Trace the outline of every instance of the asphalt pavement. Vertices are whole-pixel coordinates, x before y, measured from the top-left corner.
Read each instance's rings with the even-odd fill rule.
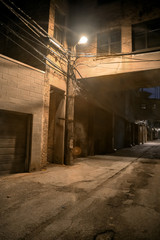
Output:
[[[147,240],[160,240],[160,234],[160,141],[155,141],[140,145],[120,150],[113,154],[76,159],[73,166],[68,166],[51,164],[47,168],[38,172],[15,174],[0,177],[0,240],[64,240]]]

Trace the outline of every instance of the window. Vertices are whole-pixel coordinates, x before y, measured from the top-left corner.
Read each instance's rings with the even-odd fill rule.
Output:
[[[97,0],[98,5],[102,5],[107,3],[107,1],[105,0]]]
[[[114,2],[114,0],[97,0],[97,5],[99,6],[110,3]]]
[[[59,11],[56,7],[55,12],[55,21],[54,32],[54,36],[62,45],[64,41],[64,32],[65,20],[65,16],[59,12]]]
[[[155,103],[152,105],[152,109],[155,110],[156,110],[157,107]]]
[[[121,33],[120,29],[112,30],[100,33],[97,36],[97,53],[106,53],[110,54],[115,53],[120,53],[121,51]]]
[[[133,51],[150,48],[159,47],[160,45],[160,19],[157,19],[153,20],[141,23],[140,24],[136,24],[132,26],[132,38],[133,42],[132,45]]]
[[[140,107],[141,109],[146,110],[147,109],[147,105],[144,103],[142,103]]]

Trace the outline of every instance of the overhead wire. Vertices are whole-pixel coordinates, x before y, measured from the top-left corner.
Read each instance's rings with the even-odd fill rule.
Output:
[[[35,21],[28,15],[20,8],[15,5],[15,3],[10,0],[8,1],[17,9],[25,16],[33,22],[34,22],[34,23],[38,28],[42,30],[41,34],[45,37],[48,37],[48,33]]]
[[[29,23],[26,19],[21,16],[17,15],[15,11],[14,10],[12,11],[31,31],[39,37],[40,37],[40,35],[44,37],[50,37],[46,31],[39,25],[27,15],[19,8],[17,9],[20,11],[26,16],[35,24],[38,25],[36,26],[42,30],[42,31],[39,31],[35,26],[33,27],[31,23]],[[81,53],[81,54],[76,56],[84,57],[98,57],[97,53],[96,55],[93,55],[93,53]],[[132,55],[130,54],[116,54],[114,55],[109,55],[105,56],[106,57],[121,56]],[[95,66],[98,66],[104,64],[123,63],[122,62],[122,61],[120,62],[103,63],[101,63]],[[75,66],[74,67],[74,68],[82,79],[84,79],[77,68],[75,68],[79,65]],[[61,73],[62,70],[56,66],[53,67],[57,68],[55,69]],[[52,62],[49,58],[49,63],[52,64]],[[156,61],[154,60],[146,60],[144,61]],[[14,3],[9,0],[9,2],[15,5]],[[68,53],[72,54],[72,52],[68,51]],[[66,73],[63,72],[63,73],[66,77]],[[4,2],[5,1],[1,0],[0,1],[4,3]],[[88,66],[91,67],[96,67],[94,66]],[[100,55],[99,56],[104,57],[104,56]],[[46,57],[45,59],[48,61],[48,60]],[[123,62],[126,63],[127,63],[127,61]],[[140,60],[142,61],[145,62],[143,61],[145,60]],[[32,26],[33,28],[33,29],[31,28]],[[36,31],[36,32],[34,31],[35,29]],[[42,32],[43,30],[45,32]],[[47,65],[51,66],[48,64],[47,64]],[[10,7],[9,9],[11,10]],[[84,54],[84,56],[82,55],[83,54]],[[160,61],[160,60],[156,60],[159,61]],[[83,65],[85,64],[80,64]],[[45,34],[46,32],[46,36]],[[63,57],[62,58],[63,60]]]
[[[12,29],[4,23],[2,23],[1,26],[4,26],[6,28],[17,37],[23,41],[24,42],[35,51],[45,59],[52,65],[60,71],[64,73],[64,74],[68,74],[66,72],[57,65],[50,59],[47,57],[36,48],[25,40]]]
[[[105,52],[99,53],[94,54],[93,52],[79,52],[75,54],[74,52],[72,52],[73,56],[75,55],[75,56],[80,57],[92,57],[99,58],[101,59],[102,57],[105,58],[119,57],[122,56],[128,58],[125,56],[132,56],[132,60],[133,59],[137,60],[137,57],[133,57],[133,55],[136,55],[145,53],[149,53],[150,51],[148,50],[144,51],[146,50],[142,50],[135,52],[136,51],[132,52],[134,51],[127,53],[121,53],[123,52],[115,53],[109,53]],[[89,43],[89,48],[90,46],[93,50],[97,50],[97,46],[90,44]],[[156,49],[153,50],[155,51],[160,51],[160,48],[156,48]],[[104,49],[102,48],[101,48],[102,50]],[[138,59],[141,60],[143,59]]]
[[[35,24],[37,24],[35,25],[43,31],[38,30],[34,25],[29,22],[19,14],[12,8],[2,0],[0,0],[3,4],[13,12],[25,25],[37,35],[37,33],[38,31],[38,33],[42,35],[44,37],[49,37],[49,40],[51,40],[51,42],[56,44],[56,46],[58,46],[64,50],[66,51],[63,47],[63,46],[58,43],[57,42],[54,38],[49,36],[47,32],[35,21],[20,8],[17,7],[13,2],[9,0],[10,3],[17,9],[22,13]],[[93,53],[82,53],[77,56],[86,57],[94,57],[103,56],[100,54],[93,55]],[[73,52],[72,52],[68,50],[67,49],[68,53],[69,53],[73,56],[74,56]],[[37,31],[36,33],[35,31],[36,31]]]
[[[47,32],[38,24],[34,21],[31,17],[24,13],[24,11],[17,7],[13,2],[9,0],[9,2],[13,5],[28,18],[34,22],[39,28],[45,32],[46,36],[46,38],[47,36],[52,44],[53,42],[53,44],[57,49],[57,47],[60,48],[56,50],[60,50],[60,52],[63,56],[63,57],[58,54],[50,48],[46,46],[48,50],[54,54],[58,57],[59,57],[64,60],[62,61],[68,62],[70,61],[67,55],[70,54],[70,51],[63,48],[64,47],[58,43],[57,42],[53,37],[49,36]],[[41,34],[41,32],[39,32],[39,30],[34,27],[36,26],[34,26],[21,16],[16,12],[7,4],[2,0],[0,0],[10,11],[18,17],[18,19],[22,21],[32,32],[32,29],[34,34],[35,33],[37,35],[33,29],[28,25],[29,23],[32,26]],[[43,34],[42,34],[43,36],[45,35]],[[39,34],[38,37],[40,37]],[[37,39],[36,39],[37,41],[39,40]],[[62,50],[63,49],[63,52]]]
[[[51,42],[56,44],[54,45],[57,46],[57,45],[61,48],[66,52],[72,55],[72,56],[76,56],[74,55],[76,54],[68,50],[64,49],[62,45],[58,43],[57,42],[54,38],[48,35],[47,31],[46,31],[35,21],[20,8],[16,6],[13,2],[9,0],[10,3],[23,14],[34,23],[37,27],[41,29],[43,31],[38,30],[34,25],[29,22],[19,14],[14,11],[9,5],[4,2],[4,0],[0,0],[3,4],[13,12],[26,26],[27,23],[27,27],[28,27],[32,26],[38,33],[45,37],[48,37]],[[108,54],[106,55],[105,53],[99,54],[101,53],[96,54],[90,53],[79,53],[75,55],[78,57],[110,57],[132,55],[136,54],[140,54],[140,52],[137,53],[133,52],[131,53],[124,53],[112,54]],[[149,60],[147,61],[151,61],[153,60]],[[33,30],[32,28],[31,30]],[[96,48],[95,46],[94,48]],[[155,61],[154,59],[153,61]]]
[[[41,47],[43,47],[50,52],[51,52],[51,54],[55,55],[61,59],[62,60],[66,62],[67,62],[67,60],[59,54],[45,44],[42,40],[38,39],[32,34],[27,31],[14,21],[7,16],[4,16],[3,14],[1,15],[5,17],[10,21],[16,26],[26,33],[31,37],[37,41]],[[24,36],[24,35],[22,36],[26,38],[28,38]],[[29,39],[27,39],[31,41],[33,40]]]
[[[14,34],[22,40],[31,47],[37,52],[41,55],[51,64],[55,67],[58,68],[59,71],[61,71],[66,74],[63,70],[62,70],[54,63],[39,51],[35,48],[32,46],[27,42],[13,30],[11,29],[6,25],[7,28]],[[13,8],[12,8],[2,0],[0,0],[9,10],[13,13],[30,29],[29,25],[27,23],[31,24],[29,22],[13,10]],[[38,24],[33,20],[32,19],[31,17],[24,13],[24,11],[17,7],[13,2],[9,0],[10,3],[20,11],[28,18],[34,22],[46,35],[42,34],[42,32],[40,32],[41,35],[47,37],[49,36],[47,32]],[[44,44],[32,35],[30,34],[26,31],[27,33],[35,39],[41,44],[46,47],[45,44]],[[54,53],[55,53],[57,52],[53,51],[49,48],[50,51]],[[67,61],[65,60],[64,60],[65,59],[61,57],[64,61]],[[21,29],[25,31],[24,29],[23,29],[19,26]],[[33,25],[34,29],[38,30],[34,27]],[[60,57],[59,55],[57,54],[58,57]],[[77,69],[74,66],[75,70]],[[36,32],[34,31],[33,31],[34,33]]]
[[[95,60],[101,60],[102,58],[102,57],[106,59],[109,58],[117,57],[121,57],[128,58],[125,56],[131,56],[140,54],[149,53],[149,51],[145,51],[147,52],[136,52],[126,53],[110,54],[103,53],[103,55],[96,54],[90,53],[82,53],[74,55],[72,55],[77,57],[92,58],[98,58]],[[133,57],[130,59],[137,60],[139,59]],[[160,51],[160,49],[156,49],[155,51]],[[148,59],[147,61],[153,61],[149,59]],[[140,59],[138,60],[142,60],[144,59]]]
[[[16,4],[10,0],[8,1],[17,9],[25,16],[37,26],[41,31],[39,31],[40,34],[45,37],[50,38],[48,39],[57,46],[62,50],[64,51],[61,51],[67,53],[68,51],[68,50],[64,48],[62,44],[61,44],[53,37],[49,35],[47,31],[43,28],[33,19],[20,8],[16,6]],[[37,28],[29,22],[30,25],[36,30],[37,30]],[[27,19],[26,21],[28,22]]]
[[[6,3],[2,0],[0,0],[15,16],[19,18],[19,20],[21,20],[33,33],[34,31],[34,35],[35,34],[39,37],[41,36],[29,26],[29,21],[28,23],[26,19],[25,19],[12,8]]]
[[[80,63],[76,64],[76,67],[81,66],[86,66],[90,68],[101,67],[102,68],[104,67],[99,65],[106,65],[115,64],[126,63],[124,64],[129,63],[135,63],[139,62],[137,63],[141,62],[145,62],[143,63],[148,62],[159,62],[160,60],[160,59],[155,59],[157,60],[149,60],[151,61],[147,60],[143,60],[139,61],[141,60],[137,61],[120,61],[112,62],[114,61],[110,62],[105,62],[94,65],[89,65],[84,63]]]
[[[47,60],[50,64],[48,64],[45,62],[44,62],[37,57],[35,55],[28,51],[23,47],[16,42],[8,36],[4,35],[7,37],[16,44],[26,51],[34,57],[39,61],[48,66],[49,66],[61,74],[64,74],[62,75],[66,76],[66,72],[62,71],[62,69],[60,69],[57,65],[53,64],[53,62],[44,55],[38,51],[36,50],[38,49],[34,48],[33,49],[40,54],[43,58]],[[28,23],[24,18],[20,16],[19,19],[33,32],[39,37],[40,37],[40,35],[32,29]],[[14,30],[10,29],[10,31],[22,40],[27,44],[27,43],[23,38],[14,33],[16,32]],[[85,80],[84,79],[78,69],[74,66],[74,68],[77,72],[81,78],[81,79]],[[102,106],[97,100],[97,105],[104,109],[105,110],[109,110],[103,107],[105,106]],[[88,53],[88,57],[92,57],[93,56],[92,53]],[[83,89],[85,92],[86,90],[88,95],[88,91],[85,89],[87,88],[83,88]],[[39,33],[43,36],[42,32]],[[94,99],[94,103],[96,100],[97,99]],[[82,89],[82,84],[81,86],[81,91]],[[0,0],[0,1],[4,2],[1,0]],[[34,28],[34,29],[38,30],[35,28]],[[28,44],[28,45],[32,46],[29,44]],[[85,82],[84,80],[83,82]],[[97,58],[97,55],[96,56]],[[93,99],[93,96],[92,97]]]
[[[38,24],[34,21],[33,22],[32,18],[27,15],[19,8],[12,2],[9,0],[9,1],[13,6],[14,4],[14,7],[20,11],[35,24],[36,24],[37,27],[36,27],[26,19],[18,13],[3,0],[0,0],[15,16],[19,18],[19,20],[20,20],[32,31],[39,37],[40,37],[40,35],[44,37],[49,39],[52,44],[54,44],[54,46],[58,47],[62,54],[66,57],[67,52],[62,45],[59,44],[53,37],[49,36],[49,34]],[[43,29],[43,32],[38,29],[38,28]]]
[[[2,32],[0,33],[3,35],[14,43],[22,49],[28,53],[36,59],[46,66],[48,66],[57,72],[61,73],[60,74],[60,75],[64,75],[66,78],[66,74],[64,74],[57,69],[50,65],[46,63],[46,60],[45,62],[43,61],[39,58],[33,54],[25,48],[15,41],[14,42],[13,38],[9,37],[9,36]]]

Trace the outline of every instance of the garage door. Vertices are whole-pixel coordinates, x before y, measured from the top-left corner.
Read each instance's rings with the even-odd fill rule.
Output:
[[[31,122],[31,116],[26,114],[23,114],[12,112],[0,110],[0,174],[17,173],[28,171],[30,150],[29,145],[30,147],[30,134],[31,130],[30,126]]]

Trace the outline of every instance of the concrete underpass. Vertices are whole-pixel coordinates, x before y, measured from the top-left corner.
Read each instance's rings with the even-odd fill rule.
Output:
[[[119,149],[130,146],[143,143],[158,138],[154,136],[154,130],[159,131],[160,121],[160,109],[159,96],[150,97],[151,93],[147,93],[150,89],[154,88],[159,90],[159,69],[145,70],[140,69],[139,71],[126,72],[122,73],[101,75],[92,77],[88,75],[92,73],[86,70],[86,74],[88,74],[84,80],[80,80],[80,85],[82,90],[80,94],[75,97],[74,116],[74,127],[75,147],[79,147],[81,150],[81,157],[98,154],[104,154],[112,152],[116,149]]]

